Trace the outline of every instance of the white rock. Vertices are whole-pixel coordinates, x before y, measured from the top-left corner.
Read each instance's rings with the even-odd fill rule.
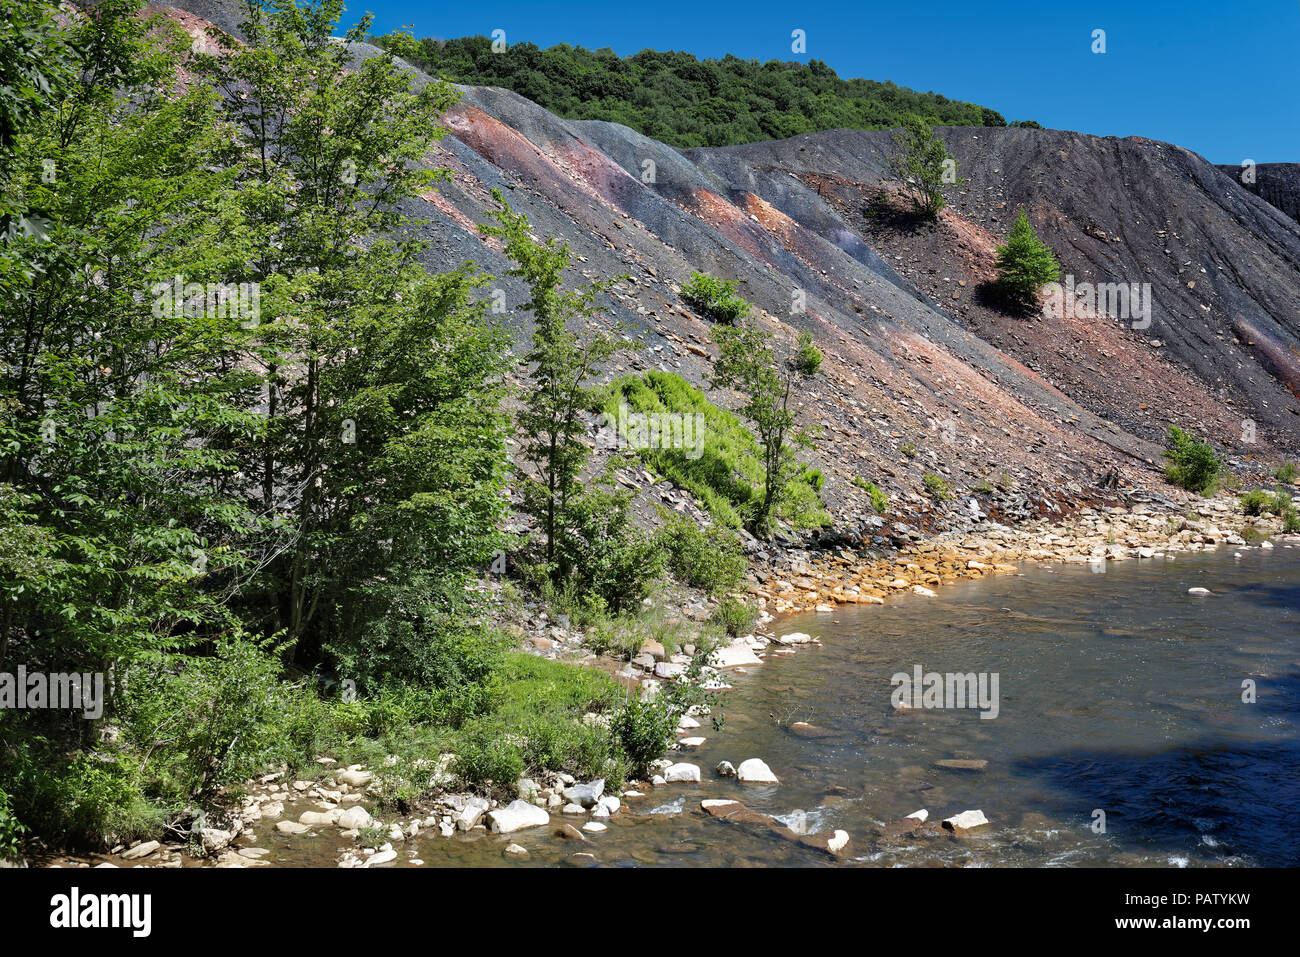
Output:
[[[849,835],[845,830],[837,829],[827,843],[828,849],[833,853],[837,853],[847,845],[850,839]]]
[[[334,812],[326,812],[306,811],[299,817],[299,822],[310,827],[318,826],[323,827],[333,826],[336,822],[336,816]]]
[[[684,713],[679,719],[678,726],[679,730],[691,730],[701,727],[700,723],[692,717]]]
[[[780,636],[777,641],[783,644],[800,644],[812,641],[811,636],[805,633],[796,632]]]
[[[582,830],[591,833],[599,833],[607,830],[607,825],[596,821],[589,821],[582,826]]]
[[[128,850],[121,855],[123,860],[135,860],[146,857],[158,850],[161,846],[160,842],[154,840],[150,840],[142,843]]]
[[[701,808],[706,809],[713,807],[718,807],[740,803],[738,801],[727,799],[709,799],[701,801]]]
[[[338,827],[348,830],[357,830],[371,826],[373,820],[368,812],[363,807],[354,806],[339,813],[335,821]]]
[[[757,758],[751,758],[741,763],[737,769],[737,776],[739,781],[753,783],[765,783],[774,784],[780,781],[765,762]]]
[[[912,593],[922,596],[929,597],[937,597],[936,592],[929,588],[915,583],[911,588]]]
[[[1206,588],[1202,587],[1193,587],[1188,589],[1187,594],[1201,596],[1213,594]]]
[[[486,799],[478,797],[471,797],[459,812],[454,815],[454,821],[456,828],[462,831],[468,831],[478,824],[483,816],[488,811],[489,804]]]
[[[397,852],[391,849],[377,851],[373,856],[369,857],[363,866],[367,868],[387,863],[396,860],[398,856]]]
[[[677,763],[669,766],[665,771],[663,776],[665,783],[698,783],[701,779],[700,770],[697,765],[686,763]]]
[[[286,834],[300,834],[310,830],[308,826],[293,821],[285,820],[281,820],[275,826],[277,831]]]
[[[356,787],[361,787],[369,783],[373,776],[371,772],[358,770],[349,769],[337,774],[337,780],[341,783]]]
[[[715,667],[722,668],[740,667],[761,664],[762,660],[756,655],[751,647],[746,644],[734,644],[719,649],[715,652],[711,662]]]
[[[609,814],[616,813],[621,807],[621,802],[619,798],[611,795],[605,795],[598,801],[598,806],[605,808]]]
[[[929,813],[927,809],[922,809],[913,812],[905,817],[904,820],[909,819],[914,819],[923,822],[928,819]]]
[[[200,840],[205,851],[209,854],[214,853],[225,848],[235,836],[231,831],[222,829],[205,828],[200,831]]]
[[[942,821],[943,826],[949,830],[970,829],[989,824],[982,810],[967,810]]]
[[[696,737],[688,737],[680,739],[679,743],[683,747],[698,747],[704,744],[707,739],[703,737],[694,736]]]
[[[543,809],[524,800],[515,800],[507,806],[488,813],[491,832],[504,834],[528,828],[548,825],[551,816]]]
[[[528,856],[528,852],[527,849],[515,843],[511,843],[505,848],[504,853],[508,855],[522,857]]]

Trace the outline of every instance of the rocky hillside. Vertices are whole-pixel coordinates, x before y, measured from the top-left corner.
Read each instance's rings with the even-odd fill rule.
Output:
[[[667,369],[703,385],[715,354],[708,322],[683,303],[678,289],[695,269],[738,280],[742,293],[764,311],[760,322],[786,339],[809,329],[825,355],[822,373],[802,398],[802,418],[824,430],[812,461],[826,473],[825,497],[844,540],[876,539],[881,523],[853,478],[873,479],[896,499],[904,529],[960,526],[985,513],[1011,518],[1044,515],[1089,496],[1097,477],[1115,468],[1123,483],[1161,489],[1159,440],[1170,422],[1207,434],[1243,468],[1270,466],[1300,445],[1300,225],[1199,157],[1175,146],[1137,138],[1115,140],[1049,130],[954,128],[942,131],[965,177],[936,226],[919,229],[889,214],[881,167],[889,133],[834,131],[745,146],[679,151],[612,123],[561,120],[518,95],[494,88],[468,88],[445,120],[450,133],[427,161],[456,175],[410,212],[425,220],[431,269],[472,261],[502,277],[508,263],[475,226],[486,221],[495,187],[544,234],[568,239],[584,277],[628,276],[617,288],[609,317],[633,329],[636,344],[607,371]],[[1021,205],[1077,282],[1150,282],[1154,304],[1151,326],[1139,331],[1108,317],[1012,319],[985,301],[994,248]],[[937,504],[921,484],[926,472],[943,476],[960,494]],[[231,27],[226,3],[190,0],[194,13]],[[512,280],[500,280],[510,303],[525,299]],[[1242,441],[1246,418],[1257,424],[1256,441]],[[526,336],[526,313],[509,319]],[[797,295],[807,309],[791,311]]]
[[[1244,188],[1260,197],[1294,219],[1300,221],[1300,163],[1269,163],[1256,165],[1254,182],[1242,183]],[[1241,166],[1221,165],[1217,167],[1240,183],[1243,172]]]

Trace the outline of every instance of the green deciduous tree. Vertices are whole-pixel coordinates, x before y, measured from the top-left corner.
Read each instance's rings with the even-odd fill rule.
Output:
[[[487,234],[502,239],[505,254],[515,263],[508,273],[526,282],[531,295],[523,307],[533,315],[532,344],[522,359],[531,383],[516,421],[523,436],[523,457],[536,471],[523,482],[524,509],[540,523],[543,540],[543,573],[556,590],[571,586],[617,610],[641,599],[646,578],[658,569],[657,548],[637,534],[628,520],[626,497],[607,492],[600,481],[585,483],[581,479],[591,453],[583,440],[589,426],[582,415],[594,406],[594,395],[588,384],[601,365],[622,348],[617,333],[576,330],[570,326],[590,319],[600,311],[598,300],[617,279],[565,289],[563,274],[572,262],[569,246],[553,237],[541,242],[531,235],[527,217],[508,208],[499,190],[493,193],[501,207],[493,213],[497,224],[480,227]]]
[[[900,182],[911,199],[916,213],[932,218],[945,204],[943,189],[960,181],[956,174],[956,163],[949,155],[945,143],[932,132],[930,125],[922,118],[914,114],[903,116],[901,127],[894,133],[894,151],[888,158],[889,169]]]
[[[753,424],[762,454],[764,473],[763,495],[750,521],[751,527],[759,534],[769,534],[773,514],[780,504],[790,481],[798,475],[799,467],[794,451],[797,446],[812,447],[811,432],[796,427],[792,398],[797,383],[817,373],[822,359],[809,333],[801,333],[796,347],[788,356],[779,357],[774,350],[771,336],[751,324],[715,328],[715,339],[720,349],[711,384],[713,388],[731,388],[740,394],[744,403],[738,412]]]

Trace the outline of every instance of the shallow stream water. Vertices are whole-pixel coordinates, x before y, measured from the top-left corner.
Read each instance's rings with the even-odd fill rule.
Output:
[[[397,867],[419,858],[425,866],[577,865],[848,866],[1300,865],[1300,639],[1300,549],[1280,545],[1111,564],[1099,575],[1086,566],[1025,566],[1023,573],[946,586],[937,599],[915,596],[782,620],[777,634],[803,631],[822,641],[733,676],[721,733],[703,721],[704,745],[676,755],[702,767],[702,784],[657,787],[605,822],[609,829],[580,844],[557,839],[552,825],[507,835],[428,836],[398,845]],[[998,717],[982,719],[977,708],[895,711],[891,678],[919,666],[926,672],[998,675]],[[706,798],[730,798],[813,831],[842,828],[855,839],[847,859],[839,861],[756,828],[708,818],[699,808]],[[922,807],[936,821],[967,809],[981,809],[992,823],[965,837],[882,838],[882,827]],[[331,833],[288,838],[262,826],[256,838],[278,864],[331,866],[346,841]],[[716,763],[762,757],[781,780],[762,787],[714,777]],[[987,760],[983,771],[946,769],[935,761]],[[529,849],[527,860],[502,857],[511,841]],[[791,729],[796,721],[815,725],[815,738]],[[1246,680],[1254,682],[1256,702],[1242,701]],[[1210,588],[1210,597],[1188,595],[1192,586]]]

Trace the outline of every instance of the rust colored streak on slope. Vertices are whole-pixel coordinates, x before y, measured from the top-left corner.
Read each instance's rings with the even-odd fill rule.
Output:
[[[683,204],[683,208],[768,265],[774,268],[781,268],[771,254],[770,239],[760,226],[749,219],[734,205],[718,194],[706,189],[695,189]]]
[[[478,234],[478,225],[469,217],[454,206],[437,189],[432,189],[424,193],[420,194],[420,198],[428,202],[450,219],[472,233]],[[491,237],[479,236],[488,245],[494,248],[500,248],[499,241],[494,243]]]
[[[601,197],[609,204],[622,208],[622,201],[628,190],[641,188],[641,183],[610,158],[581,141],[558,151],[557,162],[569,170],[573,179]]]
[[[1233,321],[1233,331],[1253,352],[1262,365],[1294,394],[1300,397],[1300,358],[1295,349],[1244,318],[1239,317]]]
[[[474,106],[457,106],[445,115],[446,125],[457,138],[498,168],[512,172],[540,183],[545,191],[558,191],[576,186],[589,195],[602,199],[585,180],[561,169],[554,159],[520,133]]]

